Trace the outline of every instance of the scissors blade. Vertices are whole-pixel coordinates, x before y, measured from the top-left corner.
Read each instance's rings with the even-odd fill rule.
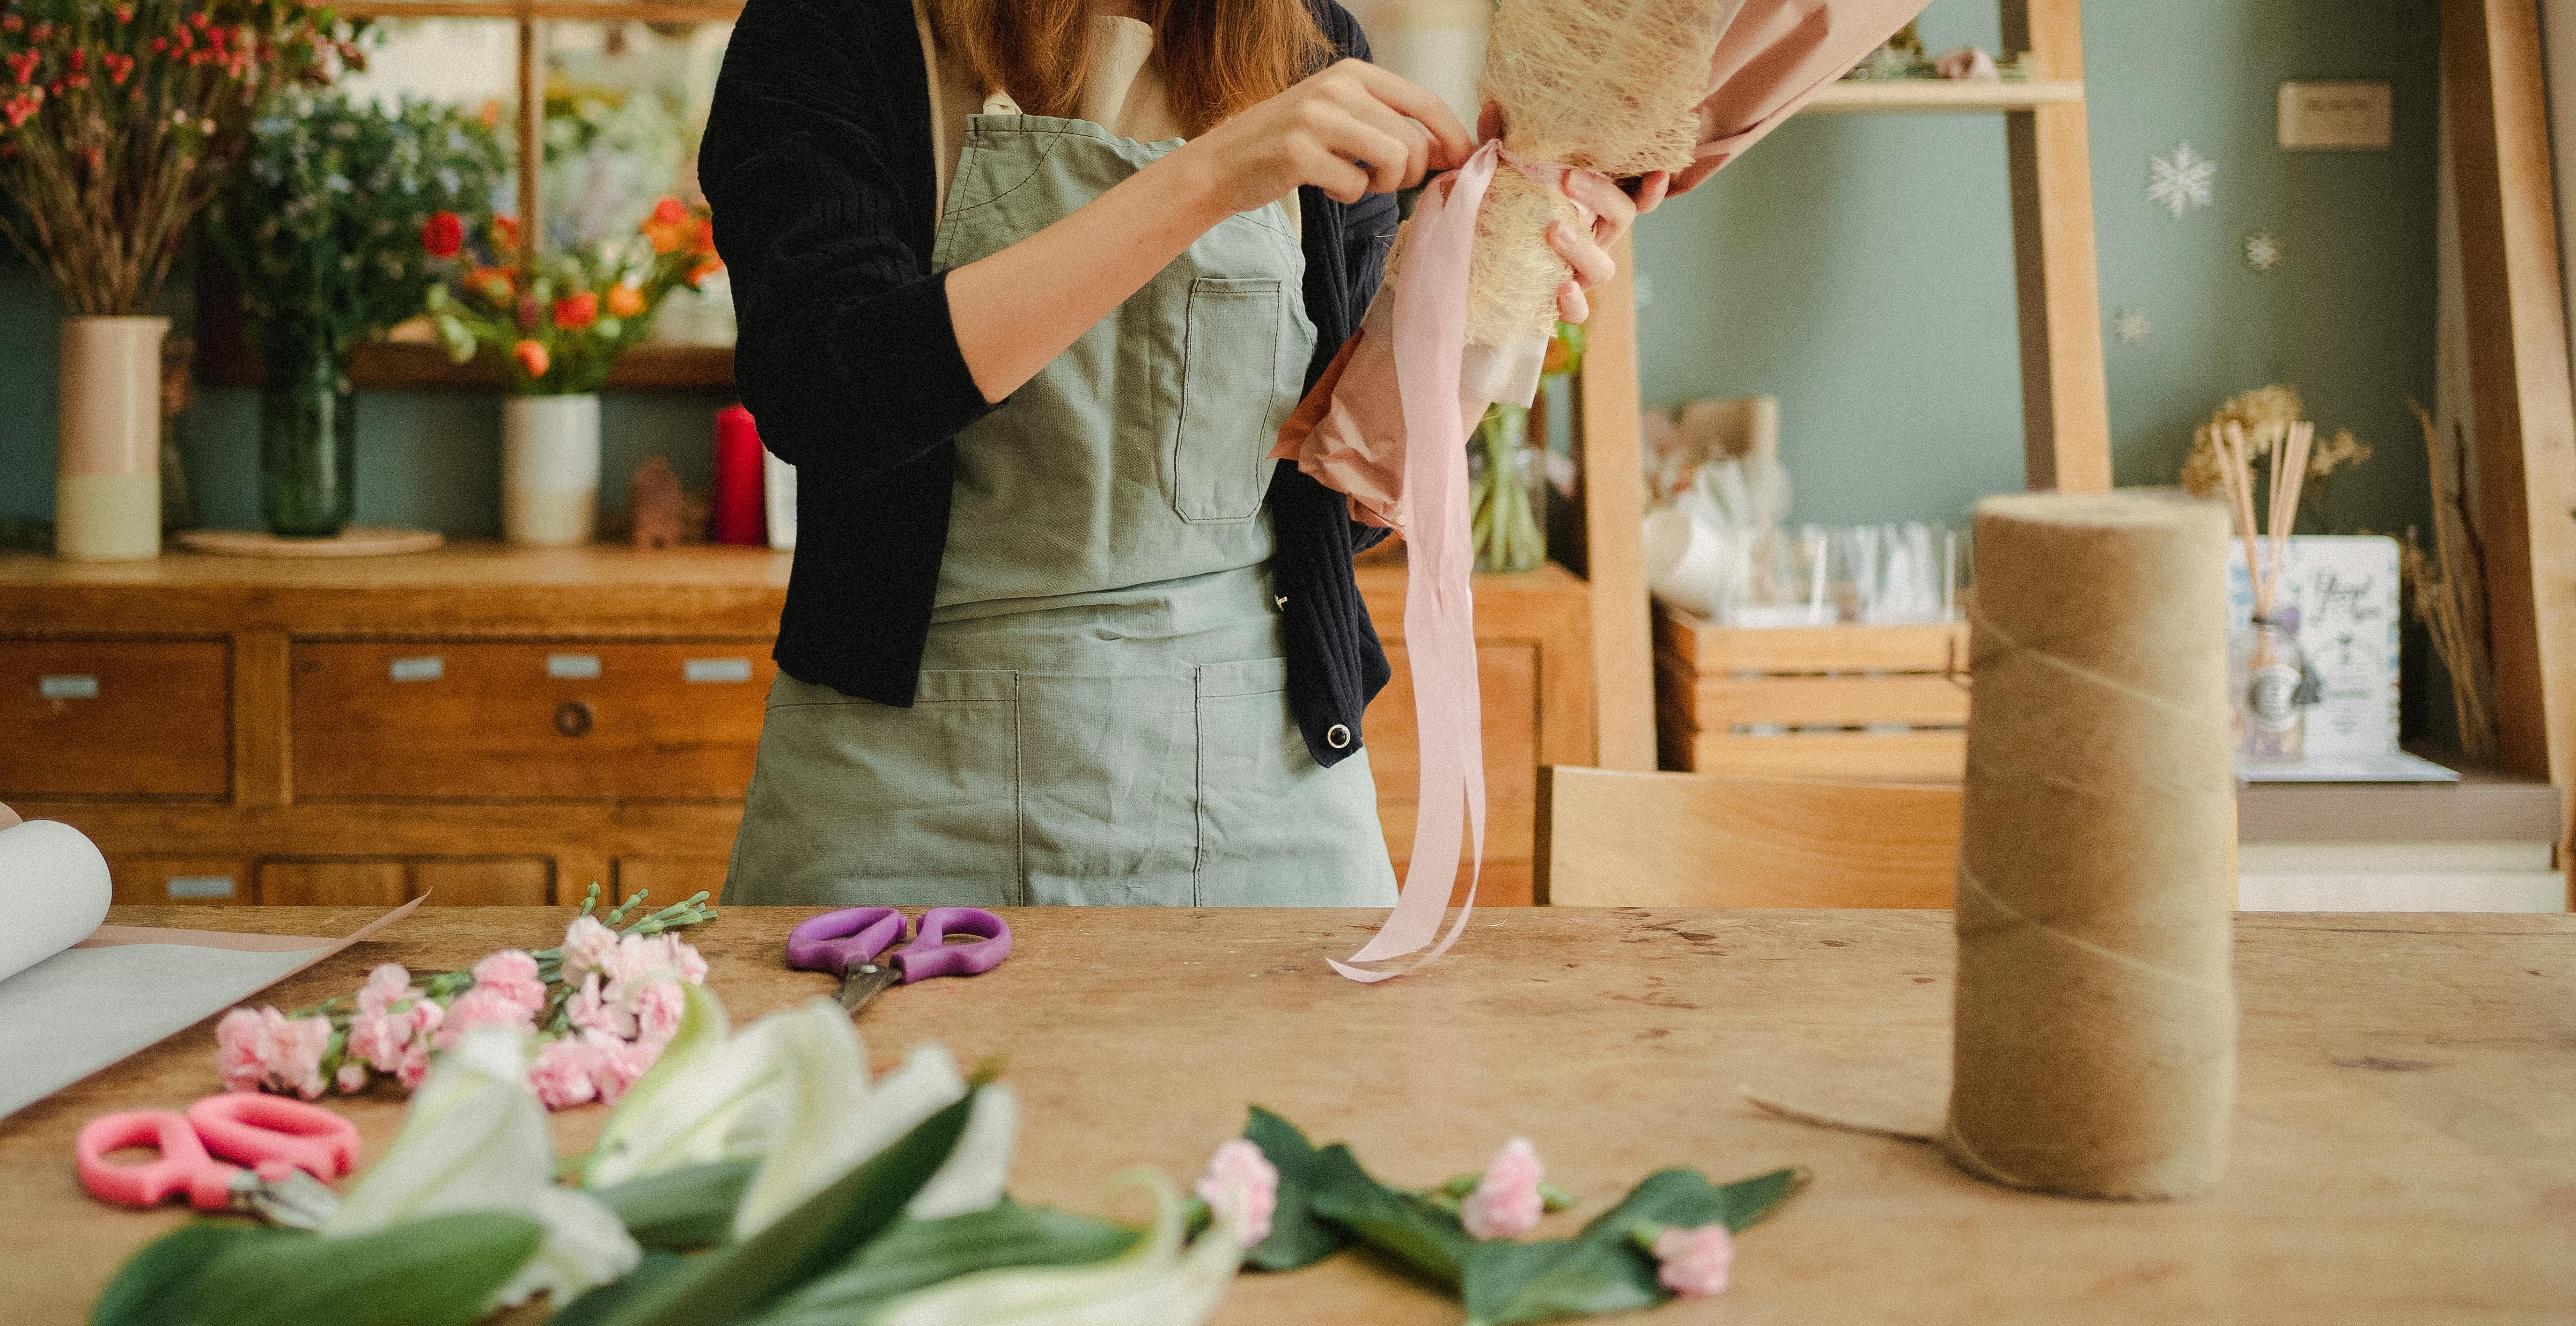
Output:
[[[245,1170],[233,1180],[235,1202],[276,1225],[316,1231],[335,1212],[341,1198],[332,1189],[298,1168],[273,1181],[264,1181]]]
[[[852,968],[845,977],[840,998],[845,1010],[854,1014],[871,998],[882,990],[903,980],[901,970],[891,962]]]

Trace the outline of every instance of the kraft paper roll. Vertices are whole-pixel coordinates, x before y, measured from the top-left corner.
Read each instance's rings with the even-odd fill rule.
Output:
[[[87,938],[106,918],[111,896],[109,869],[97,848],[75,828],[57,821],[35,820],[0,828],[0,915],[9,919],[0,929],[0,981],[5,979]]]
[[[1955,917],[1959,946],[1950,1113],[1938,1144],[1962,1170],[2008,1186],[2089,1197],[2172,1198],[2210,1189],[2224,1171],[2235,1071],[2236,1010],[2231,975],[2234,797],[2224,624],[2228,522],[2218,507],[2139,497],[2026,494],[1986,499],[1976,508],[1971,710]]]

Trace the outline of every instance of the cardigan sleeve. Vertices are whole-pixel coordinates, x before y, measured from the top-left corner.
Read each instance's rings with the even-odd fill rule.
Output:
[[[729,44],[701,149],[699,179],[715,214],[717,246],[731,273],[738,325],[736,383],[769,448],[791,464],[830,467],[847,479],[866,479],[917,459],[990,411],[958,348],[942,274],[929,266],[935,207],[927,145],[927,81],[907,6],[878,0],[823,9],[813,0],[749,0]]]

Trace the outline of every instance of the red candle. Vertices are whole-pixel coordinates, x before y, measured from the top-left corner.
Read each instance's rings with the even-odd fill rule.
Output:
[[[717,412],[710,505],[711,517],[710,541],[719,544],[766,545],[762,449],[752,415],[737,403]]]

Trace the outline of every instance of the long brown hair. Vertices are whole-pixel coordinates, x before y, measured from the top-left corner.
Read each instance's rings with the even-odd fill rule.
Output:
[[[1192,137],[1248,106],[1284,90],[1326,62],[1332,49],[1303,0],[1138,0],[1157,41],[1175,116]],[[1088,64],[1091,30],[1089,0],[924,0],[937,41],[960,56],[982,86],[1004,89],[1030,114],[1072,116]]]

